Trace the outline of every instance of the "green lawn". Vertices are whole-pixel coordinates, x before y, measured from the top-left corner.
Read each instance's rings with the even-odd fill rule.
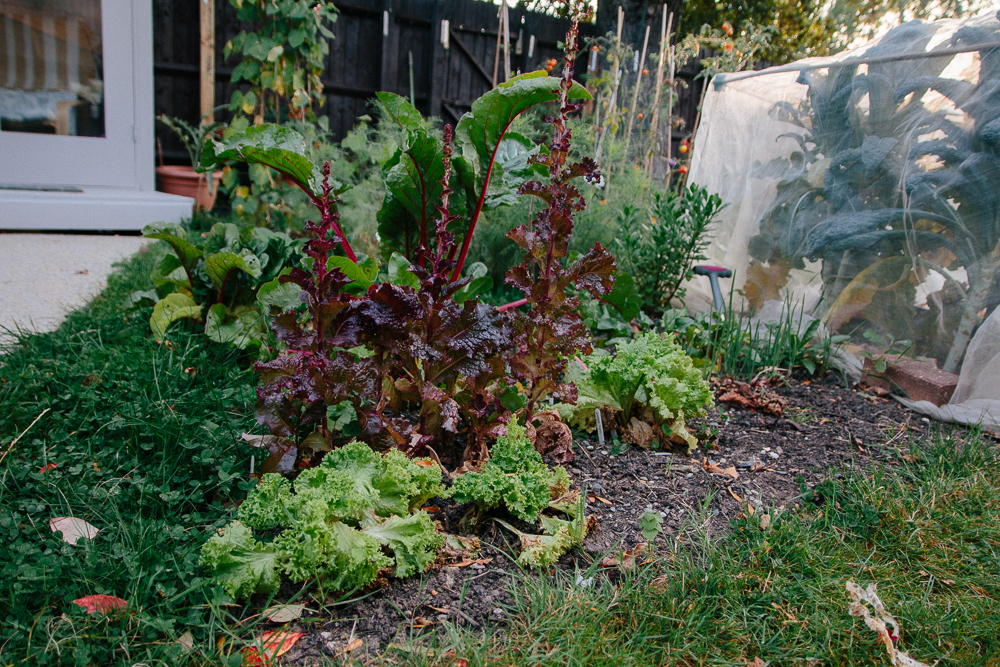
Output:
[[[245,497],[250,450],[239,443],[239,434],[254,427],[255,380],[247,359],[182,327],[171,333],[169,345],[157,345],[148,333],[148,310],[129,312],[121,304],[130,291],[146,288],[155,250],[128,261],[103,295],[51,334],[25,336],[0,359],[0,456],[0,570],[0,665],[236,665],[241,661],[229,642],[219,657],[219,638],[249,638],[255,630],[232,624],[242,609],[227,606],[197,566],[197,551],[211,530],[232,518],[227,502]],[[1000,478],[995,441],[966,431],[940,428],[941,436],[919,442],[894,441],[899,466],[865,475],[853,471],[809,494],[799,511],[776,516],[762,530],[759,516],[737,520],[728,539],[714,543],[699,538],[695,519],[684,542],[669,541],[667,557],[593,587],[579,588],[573,576],[528,576],[510,583],[515,593],[510,626],[501,633],[442,628],[382,657],[387,664],[450,665],[464,659],[471,665],[745,665],[757,658],[771,665],[889,665],[885,651],[861,622],[848,615],[845,582],[878,583],[881,597],[904,626],[900,647],[917,660],[945,665],[1000,665]],[[89,617],[71,601],[94,593],[126,598],[134,610],[125,619]],[[49,529],[49,519],[62,516],[81,517],[101,530],[96,539],[70,546]],[[194,646],[189,650],[175,641],[190,631]]]

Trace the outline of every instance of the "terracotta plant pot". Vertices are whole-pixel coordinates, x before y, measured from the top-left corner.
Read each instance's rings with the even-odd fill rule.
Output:
[[[160,182],[160,191],[188,197],[195,199],[194,209],[211,209],[214,205],[220,181],[223,175],[221,171],[212,171],[213,186],[210,193],[208,186],[208,174],[198,174],[189,166],[166,165],[155,168]]]

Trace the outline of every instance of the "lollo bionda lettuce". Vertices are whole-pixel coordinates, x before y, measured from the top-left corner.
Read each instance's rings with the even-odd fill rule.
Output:
[[[238,519],[209,539],[202,549],[201,562],[229,595],[236,599],[275,592],[282,572],[295,582],[317,578],[334,590],[355,590],[372,583],[383,569],[400,578],[423,572],[430,566],[443,539],[427,513],[419,508],[430,498],[443,494],[440,466],[427,459],[408,460],[399,450],[380,455],[363,443],[353,442],[327,455],[320,466],[303,471],[293,483],[277,474],[266,474],[239,509]]]

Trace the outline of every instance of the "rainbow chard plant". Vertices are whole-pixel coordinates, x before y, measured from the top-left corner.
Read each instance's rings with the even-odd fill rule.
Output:
[[[460,430],[468,435],[465,451],[441,458],[482,460],[488,456],[485,443],[510,416],[509,409],[530,411],[551,390],[569,399],[573,388],[561,382],[567,356],[590,351],[584,328],[564,290],[574,283],[600,296],[612,289],[614,260],[600,245],[579,261],[564,268],[574,211],[583,208],[583,199],[569,181],[578,176],[596,177],[593,161],[566,166],[570,139],[565,117],[577,107],[569,101],[590,96],[572,78],[569,58],[562,79],[539,72],[518,76],[481,97],[453,130],[447,125],[441,138],[426,130],[418,112],[398,95],[378,94],[389,118],[406,130],[406,139],[385,168],[386,199],[378,216],[387,268],[381,279],[375,258],[357,256],[340,226],[337,199],[328,164],[320,170],[305,158],[303,137],[285,128],[263,124],[209,143],[201,156],[204,167],[234,160],[266,165],[284,174],[306,192],[319,211],[319,223],[308,223],[304,266],[287,272],[278,280],[299,290],[300,306],[272,311],[272,330],[285,349],[274,360],[256,364],[263,383],[258,390],[257,418],[276,436],[282,450],[271,454],[280,460],[292,447],[300,460],[339,444],[328,423],[328,410],[348,403],[357,415],[361,439],[378,449],[398,448],[410,454],[455,445]],[[478,301],[475,295],[491,286],[481,277],[462,275],[471,239],[484,210],[515,201],[519,193],[539,196],[548,205],[529,226],[513,231],[527,252],[525,262],[508,278],[525,290],[526,299],[498,308]],[[559,102],[555,139],[547,153],[508,131],[516,116],[538,103]],[[527,178],[547,170],[552,181],[547,187]],[[530,389],[526,402],[512,387],[521,378]],[[575,22],[567,43],[575,52]]]

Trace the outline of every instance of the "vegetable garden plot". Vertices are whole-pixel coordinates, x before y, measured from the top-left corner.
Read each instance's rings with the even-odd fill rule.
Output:
[[[962,374],[950,404],[939,409],[924,401],[913,406],[942,418],[1000,428],[1000,321],[995,311],[1000,299],[1000,21],[993,13],[963,21],[909,22],[863,46],[829,58],[815,58],[754,73],[716,76],[705,102],[703,119],[695,143],[691,181],[719,193],[728,205],[718,218],[708,260],[735,270],[734,285],[753,312],[787,296],[823,321],[832,333],[851,335],[850,351],[863,356],[902,353],[931,360],[944,370]]]

